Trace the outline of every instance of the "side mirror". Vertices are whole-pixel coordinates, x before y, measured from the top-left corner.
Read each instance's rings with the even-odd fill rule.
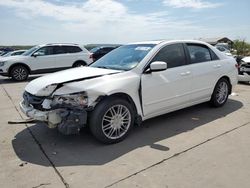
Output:
[[[31,55],[34,57],[45,55],[44,54],[40,52],[36,52]]]
[[[156,61],[151,63],[149,68],[146,72],[148,73],[153,72],[163,71],[167,69],[167,63],[162,61]]]

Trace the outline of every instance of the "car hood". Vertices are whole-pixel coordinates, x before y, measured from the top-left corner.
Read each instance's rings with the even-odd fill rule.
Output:
[[[38,78],[32,81],[26,86],[25,90],[29,93],[36,96],[48,96],[52,94],[55,90],[64,84],[72,82],[87,80],[99,77],[101,76],[113,74],[121,72],[122,71],[116,70],[106,69],[90,67],[77,67],[79,68],[74,68],[54,73]]]
[[[248,57],[244,57],[242,60],[246,63],[250,63],[250,56],[246,56]]]
[[[17,55],[15,56],[1,57],[1,61],[17,61],[22,60],[27,58],[27,56]]]

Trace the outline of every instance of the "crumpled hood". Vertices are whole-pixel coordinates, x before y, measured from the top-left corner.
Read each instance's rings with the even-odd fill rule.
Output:
[[[79,68],[74,68],[54,73],[38,78],[30,82],[25,88],[26,91],[33,95],[40,96],[49,96],[56,88],[59,84],[62,84],[72,82],[85,80],[94,78],[99,77],[105,75],[117,73],[122,72],[118,70],[105,69],[90,67],[77,67]]]

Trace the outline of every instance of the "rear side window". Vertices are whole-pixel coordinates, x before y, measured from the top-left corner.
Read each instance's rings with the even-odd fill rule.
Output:
[[[65,53],[77,53],[82,51],[82,49],[77,46],[63,46]]]
[[[63,47],[61,46],[53,46],[54,52],[54,54],[62,54],[66,53]]]
[[[157,61],[162,61],[167,63],[168,68],[171,68],[181,66],[186,64],[186,61],[184,49],[182,44],[173,44],[163,47],[153,59],[152,62]]]
[[[214,51],[210,49],[210,52],[212,60],[219,60],[219,58],[215,53]]]
[[[191,63],[198,63],[210,61],[212,60],[211,56],[210,51],[206,46],[193,44],[187,44],[188,49],[191,60]]]

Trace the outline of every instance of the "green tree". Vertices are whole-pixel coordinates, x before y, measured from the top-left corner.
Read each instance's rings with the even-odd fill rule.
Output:
[[[238,39],[234,41],[233,47],[236,51],[236,54],[239,55],[245,56],[249,55],[250,51],[250,44],[245,41],[245,39],[242,40]]]

